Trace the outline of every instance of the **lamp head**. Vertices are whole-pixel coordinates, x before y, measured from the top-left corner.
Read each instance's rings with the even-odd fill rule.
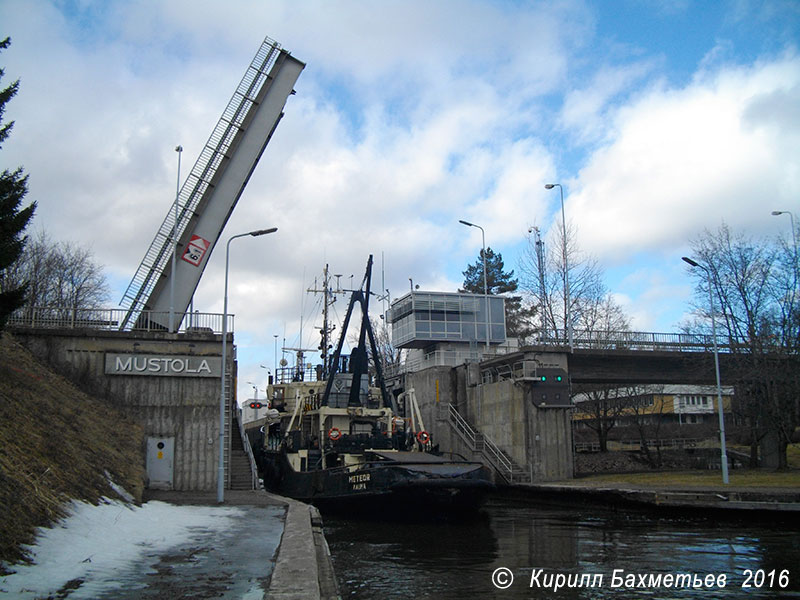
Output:
[[[693,267],[698,267],[701,265],[695,261],[690,258],[686,257],[682,257],[682,260],[688,264]]]
[[[778,216],[782,214],[784,214],[785,211],[782,211],[774,210],[770,213],[774,216]]]
[[[249,232],[249,235],[255,237],[267,234],[273,233],[277,231],[277,227],[273,227],[271,228]]]
[[[555,186],[555,184],[545,184],[544,188],[549,190],[554,188]]]
[[[474,226],[473,224],[464,220],[459,220],[459,223],[463,224],[467,226]]]

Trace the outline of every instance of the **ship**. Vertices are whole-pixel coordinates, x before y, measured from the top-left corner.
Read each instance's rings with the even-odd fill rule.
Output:
[[[306,365],[301,353],[289,380],[273,381],[270,387],[270,421],[263,429],[262,441],[254,452],[265,490],[318,506],[322,510],[350,511],[362,514],[369,511],[422,512],[429,514],[455,514],[477,510],[494,486],[491,472],[482,463],[469,461],[459,456],[439,452],[424,424],[413,389],[396,397],[388,392],[380,360],[373,360],[371,373],[369,356],[379,357],[375,333],[369,318],[372,259],[370,255],[360,289],[352,290],[337,346],[331,356],[327,336],[332,330],[328,323],[327,300],[320,347],[322,364],[313,369]],[[356,307],[360,308],[361,318],[358,342],[348,356],[343,354],[345,337]],[[325,290],[329,290],[326,269]]]

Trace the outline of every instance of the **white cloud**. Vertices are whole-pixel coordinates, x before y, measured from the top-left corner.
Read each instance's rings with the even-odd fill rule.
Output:
[[[797,99],[800,80],[800,59],[793,53],[777,59],[747,67],[729,67],[696,79],[684,89],[669,89],[662,85],[651,88],[634,101],[616,110],[613,141],[593,155],[573,185],[568,211],[579,227],[581,241],[590,251],[605,258],[624,259],[634,248],[639,251],[664,249],[682,244],[704,227],[716,227],[723,219],[734,227],[750,228],[767,222],[770,206],[800,195],[798,154],[786,150],[798,147],[797,119],[791,99]],[[772,102],[784,107],[784,113],[773,112],[765,122],[763,104]]]
[[[561,126],[575,136],[578,143],[590,144],[603,139],[608,131],[609,120],[607,112],[614,107],[610,103],[623,93],[631,89],[644,77],[653,70],[654,66],[649,60],[622,66],[608,66],[599,68],[585,87],[572,90],[566,94],[560,117]]]
[[[486,242],[513,266],[513,250],[531,223],[546,227],[559,212],[558,199],[542,185],[559,177],[566,186],[568,219],[577,225],[581,248],[605,260],[655,249],[668,252],[704,226],[758,222],[758,214],[790,205],[798,196],[798,57],[792,54],[746,66],[731,66],[731,48],[711,53],[693,82],[678,90],[660,82],[665,56],[638,48],[636,56],[624,55],[625,39],[611,51],[597,47],[598,8],[579,2],[499,3],[457,0],[366,3],[354,0],[305,2],[237,0],[225,4],[184,0],[62,4],[5,0],[0,6],[0,18],[14,42],[0,57],[9,79],[22,77],[21,91],[6,112],[18,124],[2,150],[4,164],[23,165],[30,176],[30,199],[39,201],[36,220],[52,237],[90,243],[115,282],[129,280],[172,202],[176,179],[176,144],[184,145],[182,174],[185,178],[264,34],[271,35],[307,64],[276,132],[221,238],[260,227],[278,226],[274,236],[236,241],[232,254],[230,304],[243,338],[271,353],[273,334],[298,327],[301,292],[328,262],[335,271],[360,280],[368,254],[385,254],[387,285],[395,298],[407,290],[408,278],[432,289],[457,289],[460,271],[478,255],[481,233],[457,224],[462,217],[486,228]],[[194,298],[198,310],[222,311],[224,243],[213,256]],[[573,180],[567,177],[578,160],[585,166]],[[65,6],[82,11],[80,18],[67,18]]]

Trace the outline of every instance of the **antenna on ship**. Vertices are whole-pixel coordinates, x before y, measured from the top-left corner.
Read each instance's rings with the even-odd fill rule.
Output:
[[[336,294],[342,294],[346,293],[340,288],[340,281],[341,275],[334,275],[337,279],[336,287],[335,291],[331,286],[329,267],[326,263],[323,273],[322,289],[318,289],[316,279],[314,288],[306,290],[311,293],[323,293],[323,324],[321,328],[321,342],[319,348],[321,358],[323,366],[323,371],[321,379],[326,379],[331,370],[328,351],[332,348],[331,335],[335,328],[330,322],[330,315],[329,308],[336,300]]]

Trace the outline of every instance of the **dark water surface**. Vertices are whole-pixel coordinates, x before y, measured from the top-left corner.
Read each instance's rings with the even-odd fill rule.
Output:
[[[497,598],[800,598],[800,527],[797,522],[712,520],[679,516],[665,517],[646,512],[616,512],[596,507],[563,507],[533,503],[529,498],[492,497],[478,518],[448,522],[415,522],[324,516],[325,530],[343,598],[374,599],[397,598],[421,598],[462,599],[482,597]]]

